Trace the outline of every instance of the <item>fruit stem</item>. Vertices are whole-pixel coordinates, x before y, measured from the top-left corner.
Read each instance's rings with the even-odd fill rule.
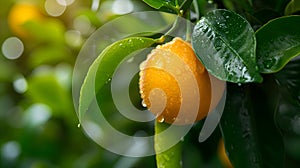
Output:
[[[186,33],[186,40],[187,42],[191,42],[191,33],[192,35],[191,25],[189,21],[190,17],[190,12],[188,11],[186,15],[187,15],[186,18],[187,18],[186,25],[187,23],[187,27],[186,30],[187,28]]]
[[[165,39],[165,37],[169,35],[175,30],[178,23],[179,17],[181,16],[177,16],[176,19],[173,24],[171,28],[162,36],[157,40],[157,43],[163,43]]]
[[[156,120],[155,125],[155,136],[154,143],[156,154],[156,160],[157,168],[181,168],[182,166],[181,155],[182,147],[182,143],[181,141],[176,144],[169,149],[162,152],[158,150],[161,149],[165,147],[165,144],[167,144],[172,140],[168,138],[159,138],[157,135],[167,129],[170,125],[166,123],[161,123]]]

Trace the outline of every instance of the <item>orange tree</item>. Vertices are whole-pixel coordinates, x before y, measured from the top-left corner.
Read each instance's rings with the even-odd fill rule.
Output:
[[[280,0],[271,1],[253,0],[218,0],[214,1],[196,0],[142,0],[156,10],[175,14],[196,24],[191,31],[187,30],[185,39],[190,42],[192,51],[186,50],[186,47],[171,46],[169,50],[183,58],[192,61],[194,55],[211,75],[227,83],[225,108],[219,124],[219,129],[211,136],[217,140],[222,137],[228,157],[233,167],[293,167],[299,157],[300,113],[300,60],[298,56],[300,52],[300,31],[299,26],[300,18],[297,14],[300,10],[300,5],[298,1]],[[129,54],[146,47],[158,45],[162,43],[168,43],[167,35],[150,34],[140,34],[115,42],[104,50],[95,62],[99,65],[99,69],[92,65],[82,88],[79,109],[79,119],[82,120],[89,103],[89,94],[91,73],[96,73],[95,86],[96,95],[105,89],[110,81],[118,64]],[[140,91],[146,107],[153,108],[147,96],[154,85],[161,85],[166,88],[167,105],[165,111],[159,115],[155,126],[156,134],[168,128],[175,119],[181,98],[172,95],[178,92],[172,78],[156,70],[149,69],[144,71],[142,67],[140,83]],[[155,138],[155,145],[157,152],[156,159],[158,167],[191,167],[194,162],[185,157],[181,158],[181,149],[186,153],[197,153],[193,150],[190,151],[182,148],[182,143],[187,144],[193,141],[195,131],[202,125],[204,121],[198,121],[187,135],[185,142],[180,142],[169,149],[162,152],[157,149],[162,145],[167,144],[170,139]],[[145,64],[160,64],[166,58],[160,58],[165,54],[158,51],[152,51],[157,53],[149,55]],[[200,73],[194,73],[199,79],[198,84],[205,79],[200,77]],[[105,101],[100,95],[97,100],[100,105]],[[157,48],[168,50],[167,44]],[[207,114],[198,114],[200,120]],[[208,149],[203,155],[210,155]],[[173,26],[169,31],[176,27],[176,22]],[[163,82],[170,82],[168,86]],[[183,56],[185,53],[191,57]],[[192,69],[193,65],[188,65]],[[227,160],[226,165],[230,165]]]

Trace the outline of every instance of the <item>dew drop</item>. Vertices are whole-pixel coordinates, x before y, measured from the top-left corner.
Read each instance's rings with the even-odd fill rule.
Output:
[[[147,107],[147,106],[144,100],[143,99],[141,103],[143,107]]]
[[[269,69],[270,68],[275,64],[276,60],[274,59],[268,59],[269,60],[265,60],[263,63],[265,68]]]
[[[79,129],[81,126],[81,124],[79,122],[77,126]]]
[[[157,116],[157,121],[161,123],[163,123],[165,119],[164,118],[162,115],[158,117]]]
[[[143,61],[140,65],[140,67],[139,65],[140,70],[144,70],[146,66],[146,61]]]
[[[179,140],[183,142],[184,141],[184,137],[180,137],[182,138]]]
[[[241,86],[243,84],[239,83],[238,82],[238,86]]]

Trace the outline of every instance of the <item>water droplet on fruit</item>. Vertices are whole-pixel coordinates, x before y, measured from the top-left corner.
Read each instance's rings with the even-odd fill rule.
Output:
[[[165,121],[163,120],[165,120],[163,116],[162,115],[158,117],[157,116],[157,121],[161,123]]]
[[[144,100],[143,99],[141,103],[143,107],[147,107],[147,106]]]

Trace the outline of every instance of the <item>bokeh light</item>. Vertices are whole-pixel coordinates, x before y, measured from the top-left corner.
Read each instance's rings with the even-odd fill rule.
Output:
[[[115,0],[113,4],[112,9],[113,13],[123,15],[121,14],[126,14],[132,12],[134,8],[134,7],[131,1],[129,0]]]
[[[96,29],[94,28],[93,28],[91,23],[87,17],[85,16],[79,16],[75,18],[73,22],[73,23],[75,30],[77,30],[81,32],[81,34],[86,35],[87,35],[94,31]]]
[[[65,12],[67,5],[66,1],[62,0],[56,1],[58,0],[46,0],[45,3],[45,9],[47,13],[51,16],[52,16],[56,17],[61,15]]]
[[[51,111],[50,107],[44,104],[37,103],[30,106],[25,112],[24,121],[23,121],[25,125],[34,126],[38,126],[45,123],[51,116]]]
[[[26,91],[28,87],[26,79],[25,80],[24,76],[20,75],[14,80],[13,85],[16,92],[21,94],[25,92],[26,92]]]
[[[81,45],[83,41],[83,39],[82,39],[80,31],[74,30],[67,30],[69,31],[65,32],[65,37],[66,43],[70,45],[71,46],[77,47]]]
[[[24,51],[24,47],[23,43],[19,38],[15,37],[10,37],[6,39],[2,45],[2,52],[4,56],[8,59],[16,59],[20,57]]]
[[[8,160],[14,160],[20,155],[21,151],[20,145],[15,141],[10,141],[6,143],[2,146],[1,151],[2,157]]]

